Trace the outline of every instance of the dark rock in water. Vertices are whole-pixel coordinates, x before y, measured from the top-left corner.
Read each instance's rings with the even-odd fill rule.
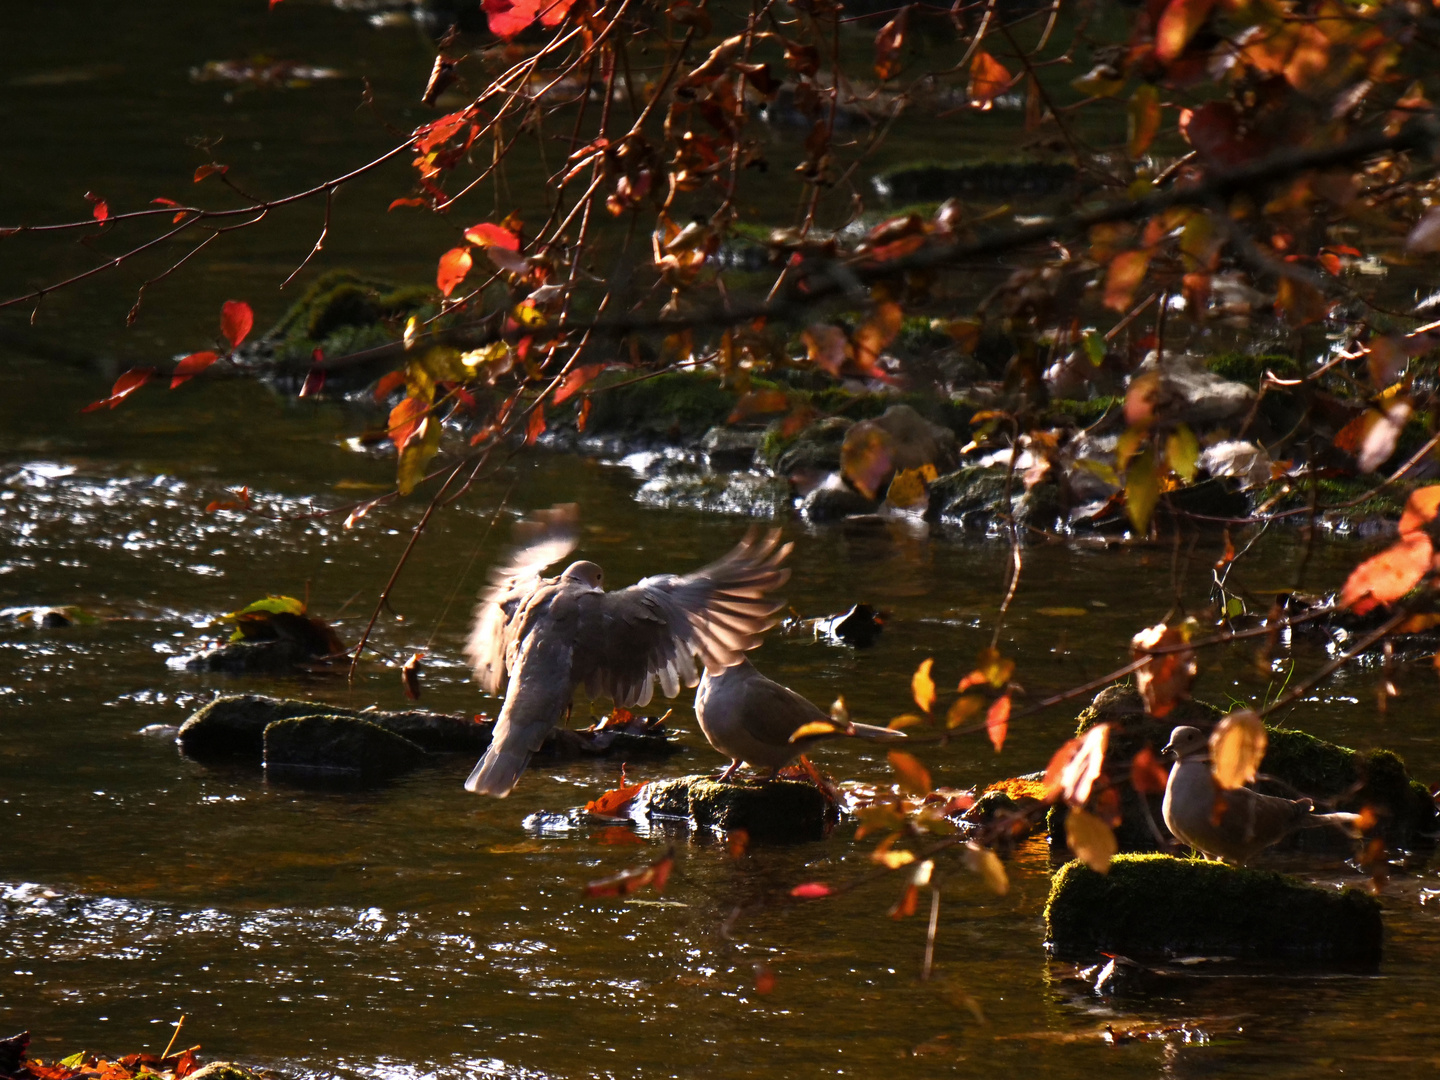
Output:
[[[764,436],[764,430],[756,428],[737,428],[726,426],[718,426],[708,429],[701,441],[701,449],[709,465],[715,469],[747,469],[753,464]]]
[[[1193,954],[1223,954],[1242,958],[1303,960],[1373,967],[1380,961],[1383,934],[1379,902],[1356,889],[1337,891],[1310,885],[1278,873],[1160,855],[1124,855],[1115,857],[1107,875],[1098,874],[1076,860],[1065,865],[1054,876],[1045,912],[1047,945],[1058,957],[1079,958],[1103,952],[1146,958]]]
[[[988,529],[998,507],[1003,506],[1008,470],[1002,465],[968,465],[939,477],[930,484],[928,518],[966,528]],[[1023,489],[1023,485],[1011,483],[1012,495],[1016,487]]]
[[[1389,750],[1356,751],[1295,730],[1267,726],[1268,743],[1255,790],[1288,798],[1311,797],[1319,809],[1360,813],[1368,808],[1378,819],[1372,834],[1380,836],[1391,849],[1432,849],[1440,826],[1440,812],[1426,787],[1410,777],[1401,758]],[[1181,702],[1162,720],[1147,716],[1139,693],[1132,687],[1112,686],[1101,692],[1077,718],[1077,736],[1099,723],[1112,723],[1105,768],[1109,776],[1127,776],[1131,759],[1146,745],[1158,754],[1175,726],[1190,724],[1208,731],[1224,715],[1220,709],[1196,700]],[[1160,846],[1155,832],[1168,837],[1161,815],[1161,794],[1138,796],[1129,785],[1119,785],[1122,821],[1114,831],[1121,852],[1155,851]],[[1297,831],[1275,846],[1274,850],[1319,853],[1349,853],[1355,842],[1340,829],[1314,828]],[[1057,856],[1064,857],[1064,805],[1059,803],[1051,812],[1049,821],[1052,849]]]
[[[399,776],[418,766],[425,759],[425,752],[420,746],[365,719],[342,715],[311,715],[278,720],[268,725],[263,731],[263,762],[268,776],[300,784],[315,785],[370,783]]]
[[[1007,200],[1049,197],[1065,193],[1076,185],[1077,171],[1071,164],[1015,161],[1011,162],[992,162],[902,165],[875,176],[872,183],[877,193],[890,203],[935,202],[954,197]]]
[[[883,630],[886,618],[868,603],[858,603],[847,611],[835,616],[814,620],[813,624],[815,635],[857,648],[864,648],[873,645]]]
[[[687,818],[694,827],[722,832],[744,829],[753,841],[780,843],[806,842],[823,839],[838,818],[838,810],[820,789],[809,783],[784,779],[740,783],[720,782],[708,776],[689,776],[647,785],[636,805],[649,818]]]
[[[267,673],[287,673],[312,659],[313,655],[305,645],[293,639],[231,642],[177,659],[177,666],[189,671],[234,674]]]
[[[799,512],[805,520],[816,523],[833,522],[852,515],[873,513],[880,506],[880,501],[869,499],[844,483],[838,474],[832,473],[825,481],[810,491],[800,503]]]
[[[483,753],[492,739],[493,721],[460,714],[442,714],[419,710],[398,711],[358,710],[323,703],[250,694],[222,696],[195,712],[180,728],[176,738],[185,754],[199,760],[236,759],[263,760],[265,731],[275,721],[317,715],[363,719],[430,752]],[[548,736],[538,755],[558,760],[617,756],[630,759],[667,757],[679,748],[658,723],[648,724],[637,718],[627,725],[596,730],[557,729]]]
[[[793,440],[786,442],[779,438],[780,426],[776,424],[768,431],[760,449],[760,455],[776,475],[786,477],[796,473],[822,473],[839,470],[841,462],[841,449],[846,434],[855,421],[842,417],[830,417],[805,427]]]
[[[635,498],[640,504],[669,509],[684,509],[761,518],[774,518],[788,513],[792,501],[788,485],[774,478],[749,472],[715,473],[673,472],[649,479],[636,491]]]
[[[187,1080],[191,1077],[197,1077],[201,1080],[262,1080],[261,1075],[249,1068],[236,1063],[220,1061],[212,1062],[189,1074]]]

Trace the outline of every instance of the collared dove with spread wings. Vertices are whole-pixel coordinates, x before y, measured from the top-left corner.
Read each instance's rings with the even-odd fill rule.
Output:
[[[577,687],[584,685],[591,696],[609,695],[621,707],[648,705],[657,680],[665,696],[672,697],[700,680],[700,667],[716,673],[736,663],[775,623],[782,604],[766,598],[790,577],[782,564],[792,548],[775,529],[761,537],[754,529],[723,558],[688,575],[657,575],[615,592],[604,592],[601,567],[590,561],[573,562],[557,578],[543,578],[541,572],[568,555],[578,543],[578,512],[573,504],[539,512],[517,525],[517,543],[506,561],[491,573],[491,586],[482,594],[466,649],[477,683],[494,694],[505,685],[505,697],[490,746],[465,783],[468,791],[502,797],[511,791],[530,758],[565,715]]]

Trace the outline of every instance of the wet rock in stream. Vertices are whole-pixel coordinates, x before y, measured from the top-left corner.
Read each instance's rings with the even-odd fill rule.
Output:
[[[1081,958],[1103,952],[1143,958],[1219,954],[1249,959],[1296,960],[1370,966],[1380,962],[1383,934],[1380,902],[1356,889],[1336,890],[1307,884],[1278,873],[1160,855],[1123,855],[1115,857],[1106,875],[1096,873],[1077,860],[1065,865],[1055,874],[1045,912],[1047,946],[1062,958]]]
[[[421,764],[426,755],[423,747],[370,721],[353,716],[331,715],[309,715],[274,721],[263,730],[263,763],[268,777],[309,786],[368,784],[402,775]]]
[[[838,806],[812,783],[786,779],[740,782],[721,782],[710,776],[693,775],[648,784],[638,797],[637,812],[652,820],[685,819],[692,828],[727,833],[745,829],[752,841],[775,843],[795,843],[822,840],[838,819]]]

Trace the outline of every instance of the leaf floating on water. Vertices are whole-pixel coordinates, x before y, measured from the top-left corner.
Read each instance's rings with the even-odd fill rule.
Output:
[[[772,969],[761,963],[756,963],[755,970],[754,988],[757,995],[765,996],[770,994],[774,991],[776,984],[776,977]]]
[[[1238,789],[1255,778],[1266,751],[1268,736],[1258,714],[1249,708],[1230,713],[1222,719],[1210,736],[1211,769],[1217,784],[1226,789]]]
[[[674,863],[674,850],[672,846],[659,860],[644,867],[624,870],[617,874],[589,882],[583,887],[582,894],[587,897],[620,896],[629,895],[647,886],[652,887],[658,893],[663,892]]]
[[[1103,820],[1081,809],[1076,808],[1071,810],[1066,819],[1066,837],[1068,845],[1073,854],[1091,869],[1102,874],[1107,873],[1118,847],[1113,831]]]
[[[623,784],[623,775],[621,787],[606,792],[596,799],[586,803],[585,810],[590,813],[610,817],[619,816],[628,808],[645,785],[643,782],[631,785]]]
[[[1037,609],[1037,613],[1049,617],[1065,618],[1086,616],[1090,613],[1086,608],[1062,606],[1055,607],[1044,607]]]
[[[791,896],[800,899],[818,899],[831,895],[832,891],[828,885],[822,882],[808,882],[793,887],[790,891]]]

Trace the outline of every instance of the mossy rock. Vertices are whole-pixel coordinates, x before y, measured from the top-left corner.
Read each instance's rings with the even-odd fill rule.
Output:
[[[926,517],[930,520],[967,529],[988,530],[1000,520],[1008,484],[1013,517],[1018,524],[1048,530],[1064,525],[1067,515],[1059,489],[1054,483],[1041,483],[1027,491],[1020,476],[1007,477],[1009,470],[1003,465],[968,465],[939,477],[930,485]]]
[[[846,434],[856,421],[848,417],[831,416],[809,425],[795,436],[787,437],[782,434],[782,424],[778,422],[767,428],[758,450],[759,457],[778,476],[786,477],[798,472],[825,472],[839,470],[841,462],[841,449]]]
[[[627,372],[610,372],[597,379],[591,392],[591,411],[586,424],[586,434],[615,434],[671,442],[698,443],[710,429],[725,422],[737,402],[736,394],[722,386],[716,377],[690,372],[672,372],[633,382],[634,374]]]
[[[236,1063],[224,1061],[217,1061],[208,1064],[189,1074],[188,1080],[195,1078],[202,1080],[262,1080],[261,1075],[254,1070]]]
[[[268,640],[229,642],[185,656],[181,662],[186,671],[231,674],[280,674],[291,673],[299,666],[313,660],[321,659],[304,643],[291,637]]]
[[[369,721],[352,715],[311,715],[273,721],[263,731],[263,762],[268,776],[306,785],[372,783],[390,779],[410,771],[425,761],[425,752],[420,746]]]
[[[1213,373],[1223,378],[1244,383],[1258,390],[1261,381],[1267,369],[1282,378],[1299,378],[1303,373],[1300,365],[1294,357],[1284,354],[1250,354],[1239,352],[1226,352],[1206,359],[1205,366]]]
[[[648,784],[641,804],[648,817],[687,818],[694,827],[728,834],[743,828],[752,840],[773,843],[796,843],[823,839],[839,816],[836,806],[813,784],[785,779],[741,783],[721,782],[706,776],[690,776]]]
[[[317,347],[327,356],[340,356],[399,340],[406,320],[412,315],[423,318],[435,313],[436,293],[431,286],[399,286],[341,268],[320,275],[264,337],[274,350],[274,358],[281,363],[301,363],[308,368]]]
[[[1079,959],[1107,951],[1138,959],[1217,954],[1249,959],[1313,961],[1372,967],[1380,961],[1383,934],[1380,903],[1357,889],[1335,890],[1306,884],[1283,874],[1161,855],[1119,855],[1104,876],[1073,860],[1055,873],[1045,913],[1047,943],[1056,956]]]

